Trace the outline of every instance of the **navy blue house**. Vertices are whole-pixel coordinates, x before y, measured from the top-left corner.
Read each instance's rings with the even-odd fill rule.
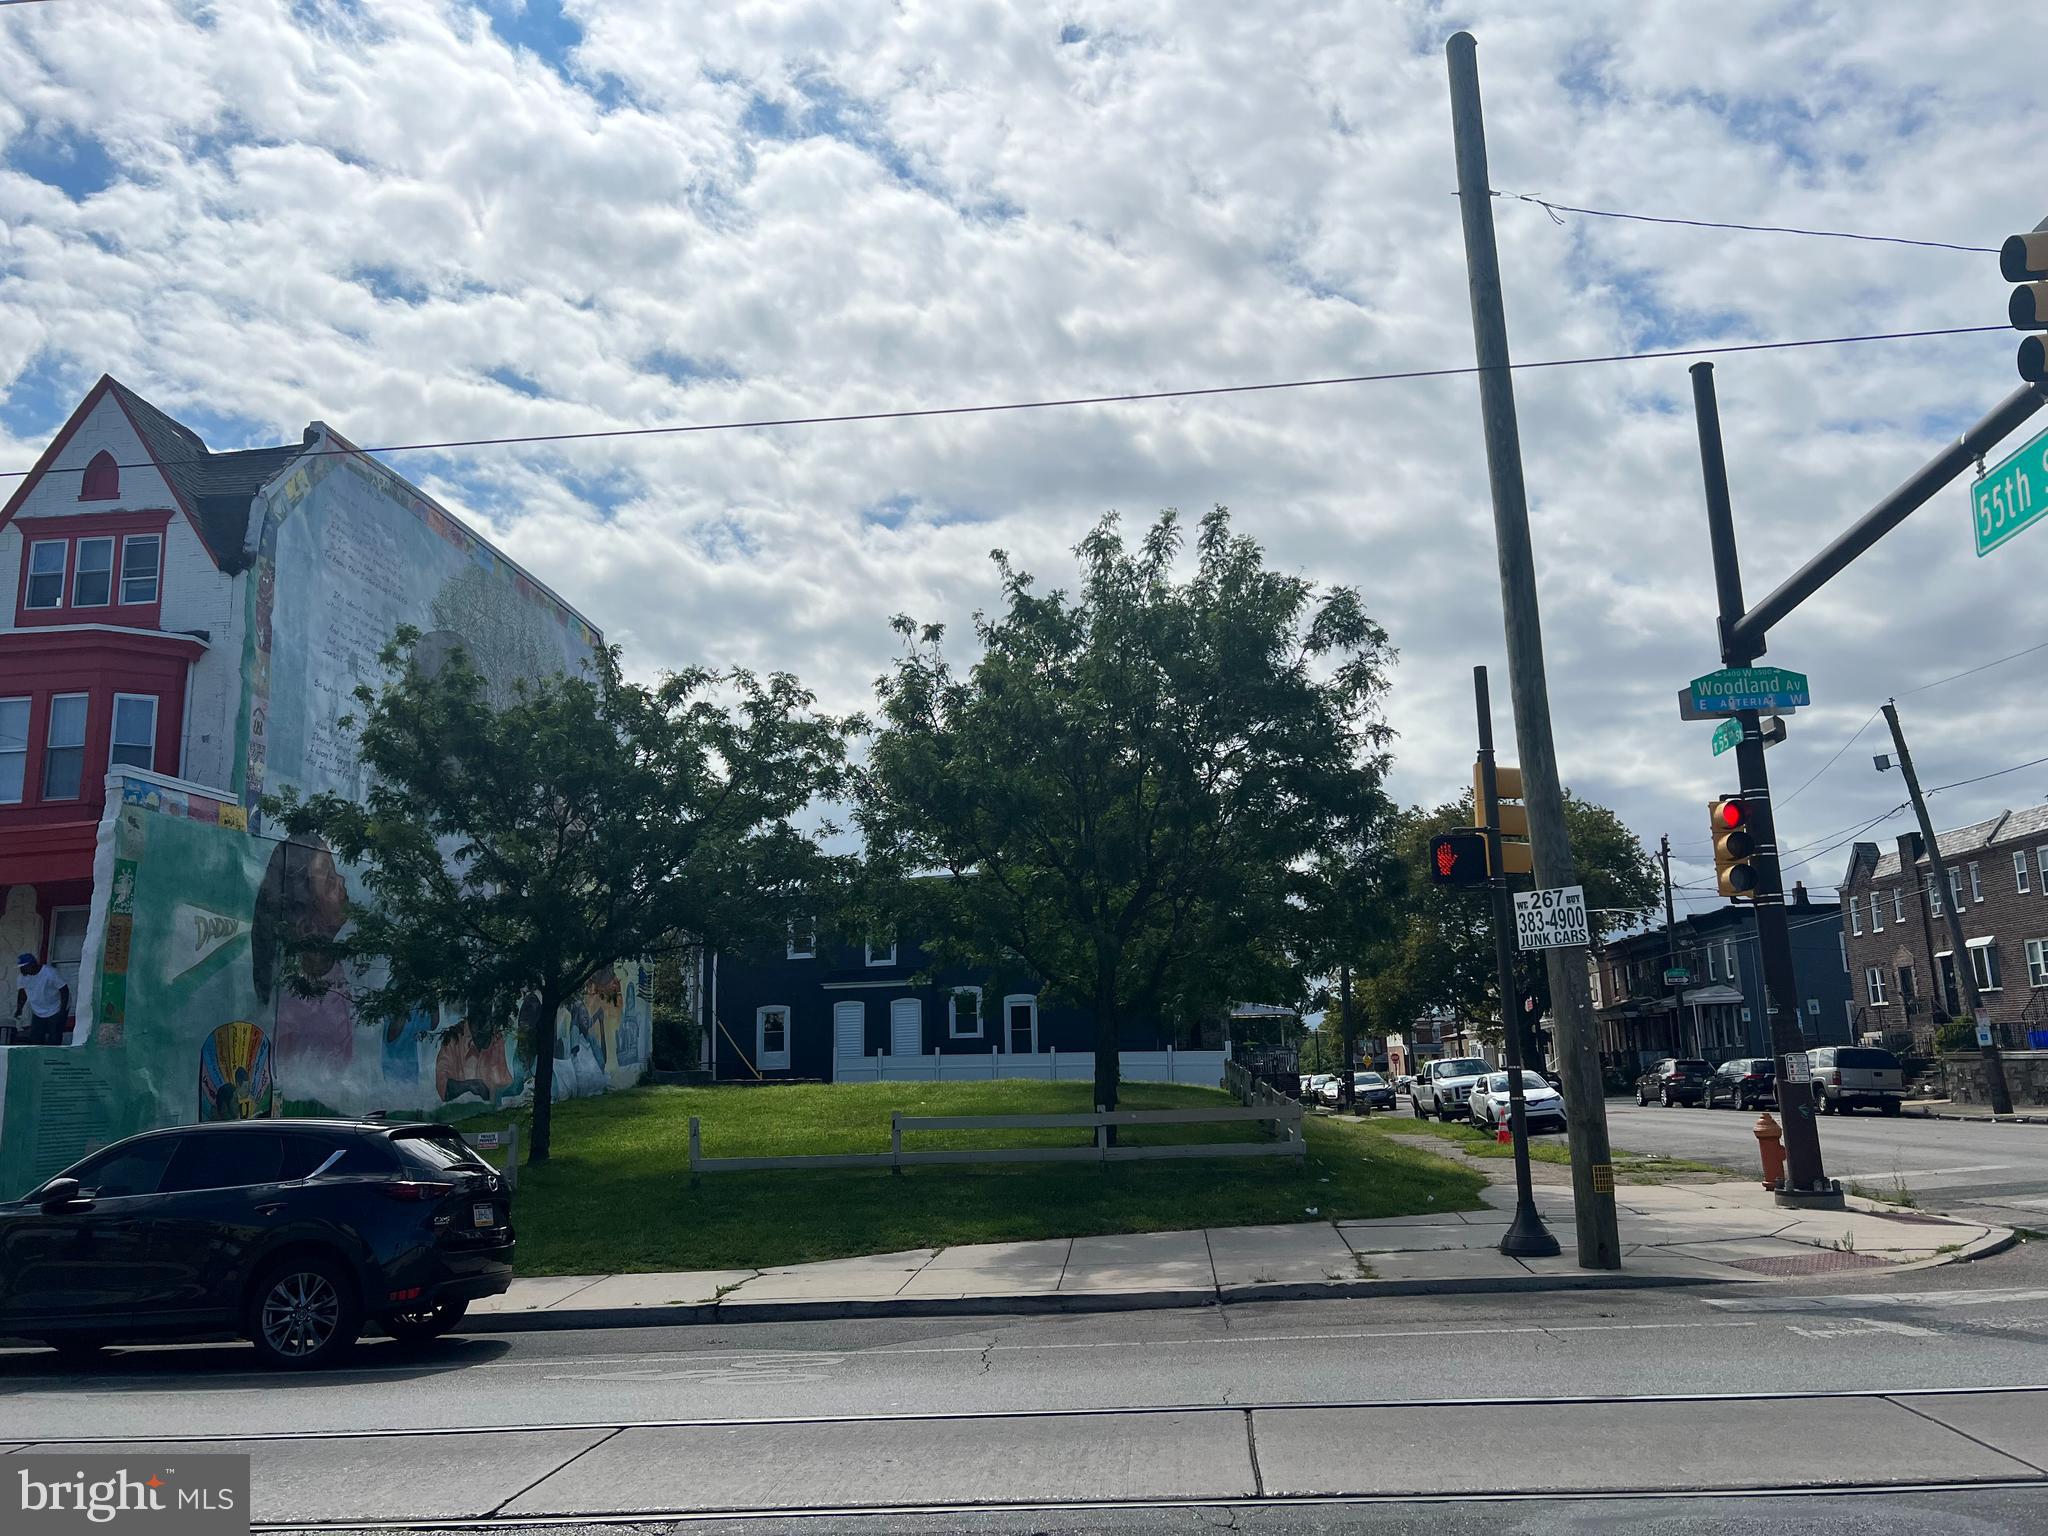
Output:
[[[795,1080],[961,1079],[997,1077],[1083,1078],[1091,1075],[1096,1028],[1089,1012],[1041,1000],[1037,980],[1022,972],[1004,976],[964,968],[928,972],[929,958],[915,942],[846,945],[818,935],[797,934],[781,958],[764,960],[714,952],[705,957],[701,991],[709,1033],[708,1064],[716,1081]],[[1222,1039],[1202,1040],[1209,1050],[1173,1050],[1172,1031],[1133,1022],[1119,1031],[1125,1077],[1212,1084],[1221,1076]]]

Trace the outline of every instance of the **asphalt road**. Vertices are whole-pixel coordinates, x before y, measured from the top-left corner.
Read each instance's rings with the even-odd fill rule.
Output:
[[[1153,1531],[1214,1525],[1280,1531],[1635,1530],[1620,1506],[1576,1498],[1586,1488],[1720,1487],[1740,1497],[1656,1503],[1652,1529],[1708,1531],[1771,1513],[1765,1489],[1812,1480],[2023,1482],[2030,1506],[1997,1487],[1790,1500],[1782,1529],[1838,1530],[1907,1508],[2000,1531],[2048,1497],[2048,1244],[2031,1244],[1971,1266],[1790,1285],[1513,1296],[1413,1297],[1066,1317],[883,1320],[520,1334],[451,1339],[419,1351],[368,1343],[351,1370],[300,1378],[257,1372],[240,1345],[115,1350],[89,1372],[60,1373],[46,1351],[0,1351],[0,1442],[97,1450],[106,1436],[170,1450],[247,1449],[257,1459],[258,1519],[347,1521],[646,1515],[683,1509],[812,1510],[828,1529]],[[1557,1490],[1539,1504],[1506,1504],[1482,1521],[1470,1505],[1502,1487]],[[1103,1501],[1117,1507],[967,1513],[962,1504]],[[775,1511],[744,1528],[784,1528],[796,1515]],[[887,1516],[845,1514],[849,1505],[888,1506]],[[2038,1386],[2037,1395],[1972,1392]],[[1337,1496],[1351,1503],[1275,1505]]]
[[[2048,1126],[1950,1121],[1864,1112],[1820,1118],[1821,1149],[1827,1173],[1845,1184],[1888,1190],[1901,1183],[1925,1209],[1953,1212],[2005,1226],[2048,1230]],[[1606,1101],[1611,1139],[1618,1148],[1719,1162],[1741,1169],[1758,1168],[1754,1113],[1686,1107],[1639,1106],[1630,1099]]]

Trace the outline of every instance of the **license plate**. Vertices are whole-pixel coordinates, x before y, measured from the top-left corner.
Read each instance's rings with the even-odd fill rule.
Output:
[[[488,1203],[479,1203],[473,1206],[473,1221],[475,1226],[479,1228],[495,1226],[495,1214],[493,1206]]]

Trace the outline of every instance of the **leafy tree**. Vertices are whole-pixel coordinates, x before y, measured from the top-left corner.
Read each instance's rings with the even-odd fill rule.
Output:
[[[1470,793],[1428,811],[1416,806],[1402,813],[1393,840],[1400,921],[1383,941],[1369,947],[1359,963],[1361,1006],[1390,1027],[1439,1009],[1496,1028],[1500,1010],[1489,905],[1480,892],[1436,886],[1427,877],[1427,849],[1432,835],[1473,824]],[[1657,867],[1637,837],[1609,809],[1565,791],[1565,815],[1578,881],[1585,889],[1592,942],[1642,922],[1656,909],[1662,889]],[[1534,999],[1533,1015],[1541,1016],[1550,1006],[1547,972],[1540,954],[1517,954],[1519,999]],[[1510,877],[1515,888],[1534,888],[1529,876]]]
[[[362,1018],[400,1016],[419,1004],[458,1004],[493,1031],[530,1019],[534,1086],[532,1162],[548,1159],[558,1011],[617,960],[661,955],[688,941],[777,952],[805,893],[830,882],[831,863],[793,819],[840,782],[848,723],[820,717],[794,678],[688,670],[647,689],[622,677],[616,650],[601,650],[584,673],[518,682],[498,698],[460,650],[441,658],[415,653],[419,632],[403,628],[382,654],[384,684],[358,687],[357,745],[372,779],[363,803],[332,794],[272,801],[271,809],[295,836],[316,834],[359,869],[372,899],[351,905],[352,925],[322,949],[383,979],[354,1000]]]
[[[1030,969],[1051,992],[1090,1009],[1096,1022],[1096,1099],[1118,1102],[1120,1023],[1189,1020],[1237,996],[1302,996],[1314,937],[1299,890],[1305,864],[1324,846],[1381,816],[1386,731],[1378,710],[1392,651],[1355,592],[1267,569],[1257,544],[1233,533],[1221,507],[1200,524],[1190,576],[1174,577],[1183,537],[1175,515],[1163,513],[1134,549],[1108,516],[1079,544],[1080,590],[1041,592],[997,550],[1004,611],[974,618],[981,655],[963,676],[945,658],[941,627],[894,621],[907,651],[878,685],[882,721],[856,795],[858,819],[884,890],[876,916],[914,921],[942,959]]]

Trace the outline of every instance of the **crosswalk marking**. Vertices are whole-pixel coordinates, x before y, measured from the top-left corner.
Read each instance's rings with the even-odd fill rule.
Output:
[[[1748,1312],[1805,1311],[1855,1311],[1872,1308],[1897,1307],[1944,1308],[2009,1304],[2048,1300],[2048,1289],[2005,1288],[2001,1289],[1934,1291],[1911,1293],[1868,1293],[1809,1296],[1707,1298],[1707,1305],[1722,1310]]]

